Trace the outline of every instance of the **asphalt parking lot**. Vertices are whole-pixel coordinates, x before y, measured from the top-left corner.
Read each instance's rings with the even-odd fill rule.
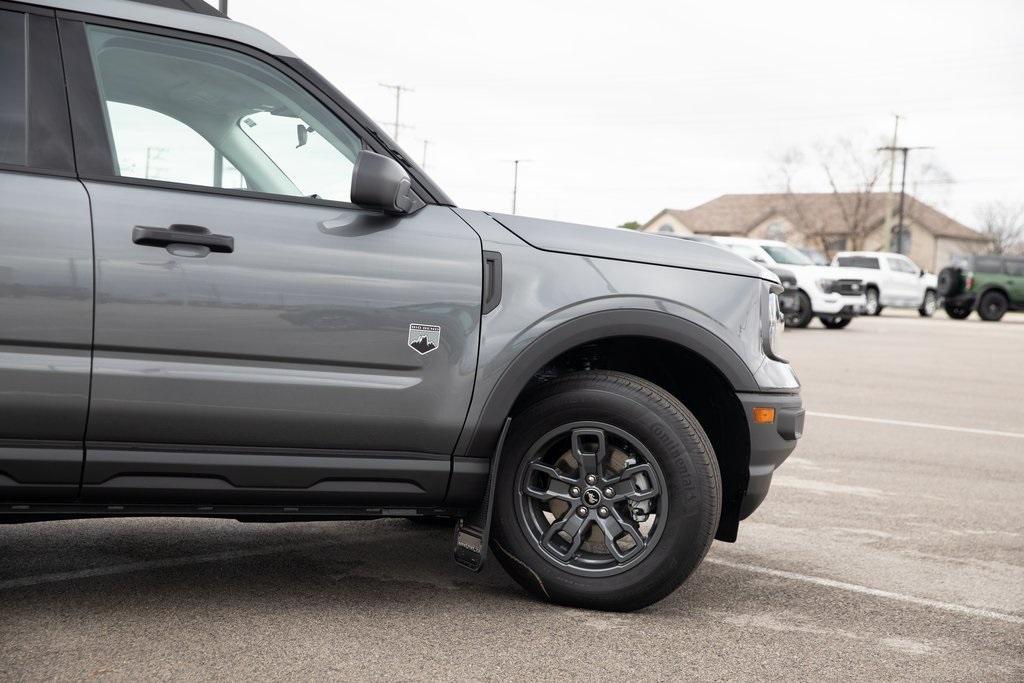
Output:
[[[1024,314],[1010,314],[999,324],[949,320],[941,313],[931,320],[888,311],[881,318],[860,318],[840,332],[813,327],[784,334],[784,346],[803,382],[808,418],[804,442],[779,473],[764,507],[742,525],[738,544],[715,543],[707,561],[680,590],[652,608],[631,614],[607,614],[554,607],[531,600],[493,562],[478,576],[451,563],[449,529],[420,527],[404,521],[270,525],[183,519],[82,521],[0,527],[0,680],[258,679],[435,680],[490,679],[843,679],[1022,680],[1024,664]]]

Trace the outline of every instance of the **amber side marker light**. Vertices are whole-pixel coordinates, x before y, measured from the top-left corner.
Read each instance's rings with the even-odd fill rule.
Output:
[[[775,418],[775,409],[771,407],[753,407],[753,418],[755,423],[760,424],[768,424],[774,422]]]

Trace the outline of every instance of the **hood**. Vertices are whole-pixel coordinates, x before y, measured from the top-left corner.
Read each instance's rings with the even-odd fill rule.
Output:
[[[668,236],[615,228],[604,228],[488,212],[492,218],[531,246],[544,251],[730,274],[777,282],[779,277],[767,269],[725,248],[716,245]]]

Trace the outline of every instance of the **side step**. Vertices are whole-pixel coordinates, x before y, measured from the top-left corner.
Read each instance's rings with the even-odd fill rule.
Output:
[[[478,507],[459,520],[455,530],[454,543],[454,559],[456,563],[474,572],[479,572],[487,558],[493,499],[500,457],[512,418],[507,418],[501,432],[489,472],[487,489],[483,499]]]

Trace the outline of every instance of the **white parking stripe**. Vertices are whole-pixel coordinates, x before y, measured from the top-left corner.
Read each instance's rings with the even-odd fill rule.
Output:
[[[1011,614],[897,593],[830,579],[742,563],[733,562],[715,558],[707,558],[705,562],[764,575],[793,580],[899,602],[908,603],[942,610],[955,613],[997,620],[1015,624],[1024,624],[1024,616]]]
[[[161,569],[274,554],[292,550],[301,550],[326,546],[336,542],[321,541],[316,542],[268,547],[170,558],[104,566],[86,569],[30,576],[0,581],[0,591],[15,588],[27,587],[50,583],[69,581],[86,578],[100,577],[156,569]]]
[[[928,423],[867,417],[808,411],[809,416],[892,425],[925,428],[947,431],[1024,439],[1024,433],[1011,432],[985,429],[962,427]]]

